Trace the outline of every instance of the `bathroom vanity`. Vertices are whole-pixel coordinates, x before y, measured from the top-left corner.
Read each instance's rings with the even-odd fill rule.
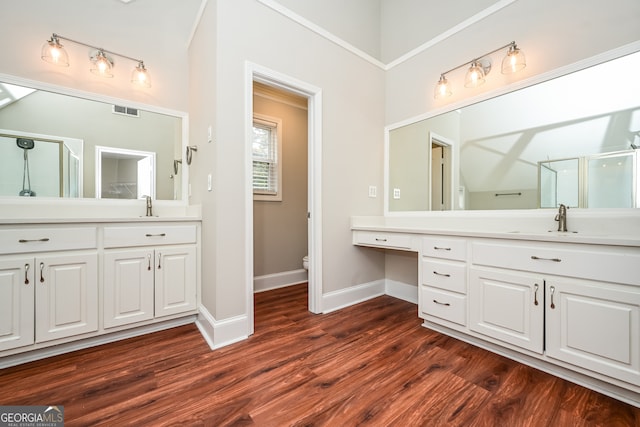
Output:
[[[640,380],[640,235],[634,230],[624,235],[548,231],[541,225],[534,231],[500,228],[498,220],[476,229],[442,228],[437,220],[394,217],[353,217],[352,228],[354,245],[418,252],[418,316],[424,320],[423,326],[463,340],[639,406]]]
[[[195,321],[200,293],[200,220],[196,217],[157,218],[136,217],[101,219],[96,218],[8,220],[0,220],[0,368],[85,347],[188,323]]]

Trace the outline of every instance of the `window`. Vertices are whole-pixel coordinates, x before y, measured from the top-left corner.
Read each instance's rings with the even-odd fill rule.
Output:
[[[253,142],[252,146],[253,168],[253,186],[254,200],[282,201],[282,187],[281,136],[282,120],[256,114],[255,113],[253,125]]]

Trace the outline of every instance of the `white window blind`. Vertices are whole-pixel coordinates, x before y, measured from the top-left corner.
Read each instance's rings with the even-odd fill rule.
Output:
[[[253,130],[253,187],[254,195],[260,195],[267,196],[261,200],[281,200],[281,173],[279,129],[279,120],[276,119],[270,120],[263,118],[254,117]]]

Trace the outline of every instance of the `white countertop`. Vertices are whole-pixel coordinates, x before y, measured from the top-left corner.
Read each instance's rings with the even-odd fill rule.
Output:
[[[488,221],[484,227],[479,223],[477,228],[465,227],[463,223],[448,226],[442,221],[418,220],[414,218],[362,217],[352,217],[351,226],[352,230],[440,235],[534,241],[624,246],[640,247],[640,233],[636,232],[635,228],[627,229],[626,234],[623,229],[618,232],[600,229],[562,232],[556,231],[549,226],[555,224],[540,223],[540,221],[499,221]],[[502,224],[502,229],[498,228]]]

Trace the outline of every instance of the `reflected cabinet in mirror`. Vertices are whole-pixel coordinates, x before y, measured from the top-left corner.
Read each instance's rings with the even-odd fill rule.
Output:
[[[591,208],[639,208],[638,150],[640,146],[640,82],[636,70],[640,69],[640,51],[607,62],[433,117],[389,130],[387,141],[388,164],[386,190],[388,212],[462,209],[477,210],[555,208],[562,204],[572,207]]]
[[[183,116],[154,112],[42,90],[38,90],[11,83],[0,83],[0,196],[135,199],[145,194],[160,200],[183,200],[182,154],[183,150]]]

